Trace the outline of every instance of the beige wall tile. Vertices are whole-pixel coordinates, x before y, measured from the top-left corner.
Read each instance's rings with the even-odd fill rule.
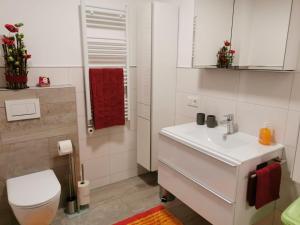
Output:
[[[33,98],[37,98],[36,90],[34,89],[17,90],[11,91],[13,90],[2,89],[4,90],[0,90],[0,107],[5,107],[4,101],[6,100],[21,99]]]
[[[76,101],[75,94],[75,88],[73,87],[66,87],[62,88],[44,88],[36,89],[37,96],[40,100],[41,105],[42,104],[51,103],[70,102],[74,102]]]
[[[7,177],[10,178],[36,172],[47,169],[51,167],[50,155],[48,151],[48,139],[41,139],[37,140],[12,144],[10,145],[8,155],[8,172]]]
[[[0,67],[0,88],[2,88],[6,86],[5,78],[4,73],[4,68],[2,67]]]

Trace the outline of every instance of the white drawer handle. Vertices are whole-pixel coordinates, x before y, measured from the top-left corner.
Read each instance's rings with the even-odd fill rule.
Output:
[[[191,177],[187,175],[183,172],[178,169],[174,168],[174,166],[172,166],[168,163],[160,159],[159,160],[160,162],[170,168],[174,170],[186,178],[190,180],[197,185],[200,186],[209,192],[221,199],[227,203],[231,205],[235,204],[234,203],[233,201],[227,199],[221,195],[216,192],[212,190],[208,187],[207,186],[202,184],[197,180],[196,179]]]

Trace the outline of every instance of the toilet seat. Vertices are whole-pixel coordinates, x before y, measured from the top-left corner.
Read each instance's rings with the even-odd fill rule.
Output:
[[[53,170],[48,170],[39,172],[27,175],[9,179],[7,181],[7,188],[8,198],[9,204],[19,208],[34,208],[42,206],[47,204],[58,195],[60,195],[61,190],[61,186],[54,173]]]

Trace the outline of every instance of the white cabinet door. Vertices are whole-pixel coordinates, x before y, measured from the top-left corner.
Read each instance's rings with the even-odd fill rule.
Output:
[[[142,166],[146,169],[150,171],[151,169],[151,164],[150,166],[151,160],[151,155],[150,136],[150,120],[145,119],[138,116],[137,121],[137,160],[138,164]]]
[[[214,66],[217,64],[217,53],[220,47],[222,47],[224,40],[231,40],[231,33],[234,2],[233,0],[196,0],[195,5],[195,22],[194,53],[194,57],[193,66],[197,67],[201,67]]]
[[[177,63],[178,19],[178,14],[179,12],[178,7],[173,4],[158,2],[153,2],[153,22],[152,45],[152,84],[151,129],[151,170],[153,171],[157,170],[158,164],[158,145],[159,133],[162,128],[174,125],[175,121],[176,76],[177,71],[176,67]]]
[[[147,0],[140,0],[137,5],[137,29],[138,33],[137,38],[137,93],[137,102],[143,104],[150,105],[151,101],[151,67],[152,47],[151,42],[152,28],[152,24],[151,19],[152,21],[151,12],[152,14],[151,5],[151,1]]]
[[[284,62],[286,50],[286,46],[288,35],[291,10],[292,4],[292,0],[236,0],[235,5],[232,40],[233,48],[237,48],[237,54],[235,60],[235,65],[249,67],[279,69],[284,66]]]

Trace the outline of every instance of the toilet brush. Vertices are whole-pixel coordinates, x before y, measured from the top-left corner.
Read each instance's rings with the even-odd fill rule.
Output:
[[[74,180],[73,173],[73,165],[72,154],[70,154],[69,157],[69,166],[70,166],[68,179],[69,181],[69,197],[67,199],[67,204],[66,213],[69,214],[74,214],[76,211],[76,197],[74,195],[74,185],[73,178]]]

